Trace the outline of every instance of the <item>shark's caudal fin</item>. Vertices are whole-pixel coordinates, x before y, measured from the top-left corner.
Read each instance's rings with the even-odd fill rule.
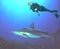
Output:
[[[56,31],[58,32],[52,34],[53,38],[53,40],[56,40],[57,35],[60,34],[60,30]]]
[[[31,29],[35,29],[34,23],[33,22],[30,26]]]

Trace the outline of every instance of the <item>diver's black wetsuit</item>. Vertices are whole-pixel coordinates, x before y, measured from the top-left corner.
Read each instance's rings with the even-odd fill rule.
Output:
[[[48,9],[44,7],[39,5],[40,4],[34,3],[33,3],[30,8],[31,8],[33,12],[46,11],[51,11],[49,10]],[[35,11],[35,8],[37,8],[37,10]]]
[[[31,7],[30,5],[30,10],[31,8],[33,12],[35,12],[39,13],[39,11],[44,12],[44,11],[48,11],[48,12],[52,13],[58,18],[57,10],[50,10],[46,8],[45,7],[40,5],[36,3],[32,3]],[[36,9],[38,10],[35,10]]]

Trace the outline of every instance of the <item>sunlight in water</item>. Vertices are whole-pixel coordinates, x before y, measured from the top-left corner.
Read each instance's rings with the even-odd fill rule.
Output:
[[[41,4],[45,4],[47,2],[44,0],[40,0],[42,1],[38,0],[37,1],[35,0],[2,0],[2,7],[5,11],[5,12],[9,13],[7,12],[11,13],[18,14],[26,14],[28,11],[29,13],[29,9],[30,10],[28,6],[28,2],[37,2]]]

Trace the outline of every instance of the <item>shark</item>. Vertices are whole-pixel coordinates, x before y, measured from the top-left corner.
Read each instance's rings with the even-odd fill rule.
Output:
[[[17,36],[20,36],[25,38],[29,38],[33,39],[34,38],[45,38],[46,36],[46,38],[50,37],[50,34],[46,32],[45,32],[35,29],[35,26],[33,22],[29,27],[30,28],[21,28],[20,30],[16,30],[12,31],[13,34]]]

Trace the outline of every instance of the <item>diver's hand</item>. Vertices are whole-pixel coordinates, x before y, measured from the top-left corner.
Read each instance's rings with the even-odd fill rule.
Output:
[[[39,12],[38,15],[39,16],[40,16]]]
[[[36,11],[37,11],[37,8],[33,9]]]
[[[40,14],[41,13],[37,12],[37,15],[40,16]]]

